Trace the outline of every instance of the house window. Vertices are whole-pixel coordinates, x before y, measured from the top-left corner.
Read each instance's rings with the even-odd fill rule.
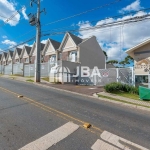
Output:
[[[69,61],[74,62],[78,61],[77,60],[77,51],[71,51],[69,55]]]
[[[29,63],[29,58],[25,58],[25,63]]]
[[[136,85],[140,85],[143,86],[148,87],[148,75],[135,75],[135,83]]]
[[[50,58],[50,63],[54,63],[56,60],[56,55],[52,55]]]

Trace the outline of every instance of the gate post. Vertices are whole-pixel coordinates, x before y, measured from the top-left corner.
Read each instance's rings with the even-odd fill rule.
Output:
[[[119,82],[119,68],[116,69],[117,73],[117,82]]]
[[[25,67],[23,62],[23,76],[24,78]]]
[[[13,61],[12,63],[12,76],[13,74]]]
[[[135,76],[134,71],[134,67],[132,67],[132,84],[135,88]]]

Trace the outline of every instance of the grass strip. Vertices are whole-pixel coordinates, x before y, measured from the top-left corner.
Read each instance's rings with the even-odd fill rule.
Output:
[[[98,94],[97,93],[98,97],[105,98],[111,100],[125,103],[135,105],[144,107],[149,108],[150,108],[149,106],[142,105],[130,102],[118,99],[107,96],[103,96],[103,95]]]
[[[29,79],[25,81],[29,82],[33,82],[35,81],[31,79]]]

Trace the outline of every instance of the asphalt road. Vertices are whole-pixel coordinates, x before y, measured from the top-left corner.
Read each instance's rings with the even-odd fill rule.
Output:
[[[81,127],[75,132],[55,145],[48,149],[57,150],[90,150],[92,145],[100,138],[100,134],[105,130],[117,135],[128,140],[150,149],[150,114],[149,112],[131,108],[124,106],[86,97],[59,91],[53,89],[41,87],[30,83],[26,83],[8,79],[0,78],[0,150],[16,150],[37,139],[45,135],[61,126],[70,121],[72,121],[76,124],[82,126],[83,122],[88,122],[97,127],[91,129],[91,131],[87,130]],[[24,98],[18,98],[16,93],[17,93],[26,97]],[[10,91],[15,92],[15,93],[10,93]],[[9,91],[3,90],[8,89]]]

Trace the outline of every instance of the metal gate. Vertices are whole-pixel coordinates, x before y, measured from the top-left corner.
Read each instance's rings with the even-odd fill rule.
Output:
[[[35,64],[26,64],[28,65],[24,65],[24,76],[29,77],[30,77],[34,76],[35,72]],[[41,77],[48,77],[49,75],[49,73],[51,66],[48,62],[44,63],[41,63]]]
[[[41,77],[48,77],[49,75],[49,66],[48,62],[46,63],[41,63]]]
[[[11,75],[12,73],[12,64],[4,66],[4,75]]]
[[[24,76],[27,77],[33,77],[35,72],[35,65],[33,64],[27,64],[29,65],[24,65]]]
[[[133,83],[134,78],[132,77],[134,77],[133,72],[133,68],[112,68],[108,69],[101,69],[97,70],[99,71],[95,76],[93,70],[90,70],[90,77],[82,77],[78,78],[79,84],[84,85],[88,85],[105,86],[107,84],[114,82],[119,82],[121,83],[133,85],[134,81]]]
[[[118,68],[118,82],[129,84],[133,84],[134,82],[133,68]]]
[[[20,64],[13,64],[13,74],[16,75],[23,75],[23,63],[18,63]]]

